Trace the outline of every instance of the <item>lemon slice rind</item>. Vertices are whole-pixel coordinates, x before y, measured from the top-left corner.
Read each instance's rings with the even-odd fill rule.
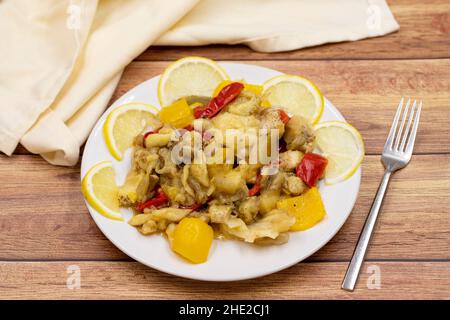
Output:
[[[114,130],[114,126],[118,117],[131,110],[135,110],[146,111],[150,113],[154,116],[160,111],[157,108],[151,105],[143,103],[137,102],[132,102],[125,104],[121,105],[116,108],[109,113],[105,121],[103,128],[104,139],[108,149],[115,159],[120,161],[123,157],[123,153],[116,144],[113,131]]]
[[[124,220],[120,212],[112,210],[108,207],[99,199],[97,197],[93,189],[94,185],[92,178],[102,170],[106,168],[112,168],[112,164],[111,161],[103,161],[98,163],[88,170],[84,177],[82,181],[82,192],[86,200],[89,204],[92,207],[98,212],[107,218],[119,221],[123,221]],[[110,187],[113,188],[118,188],[115,184]]]
[[[284,75],[279,75],[272,78],[263,83],[263,90],[262,95],[264,96],[270,88],[284,82],[297,83],[303,85],[312,95],[314,99],[315,105],[315,109],[313,114],[309,117],[305,116],[304,112],[297,107],[299,106],[294,106],[278,105],[292,115],[299,115],[307,118],[313,124],[317,123],[322,115],[324,107],[324,98],[321,92],[315,84],[309,80],[300,76],[292,75]],[[276,104],[273,105],[276,106]]]
[[[325,173],[325,185],[331,185],[336,184],[349,178],[357,171],[364,157],[364,144],[361,136],[357,129],[356,129],[351,125],[343,121],[327,121],[319,123],[314,126],[314,130],[316,135],[317,147],[322,154],[331,162],[337,166],[340,164],[339,159],[351,160],[351,164],[340,168],[338,173],[333,173],[333,177],[328,170]],[[333,141],[325,141],[325,145],[320,143],[321,130],[330,130],[330,128],[334,128],[348,131],[353,139],[350,141],[344,142],[339,142],[339,135],[337,131],[333,135]],[[347,152],[347,151],[357,150],[355,152]],[[341,135],[340,137],[345,137]]]
[[[187,94],[176,95],[175,98],[169,98],[167,93],[165,89],[167,81],[169,80],[174,73],[172,73],[187,64],[199,64],[208,66],[217,73],[220,78],[216,83],[211,84],[211,92],[205,93],[211,97],[215,89],[220,82],[224,80],[228,80],[229,77],[224,68],[223,68],[216,62],[212,60],[206,58],[195,56],[189,56],[178,60],[169,65],[165,70],[161,76],[158,83],[158,97],[161,107],[169,105],[178,99],[186,95],[204,95],[206,94],[202,92],[190,92]],[[184,87],[187,86],[192,86],[195,84],[190,82],[191,78],[188,78]],[[205,81],[211,80],[211,77],[204,77]],[[205,84],[196,86],[205,89]],[[188,74],[193,75],[192,70]],[[170,90],[173,95],[174,90]]]

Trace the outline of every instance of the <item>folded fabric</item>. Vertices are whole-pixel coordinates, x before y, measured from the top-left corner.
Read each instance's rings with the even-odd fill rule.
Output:
[[[231,0],[227,1],[215,0],[201,2],[182,19],[156,41],[155,45],[204,45],[216,43],[233,44],[245,44],[254,50],[264,52],[276,52],[292,50],[331,42],[352,41],[369,37],[380,36],[397,30],[399,27],[387,5],[384,0],[313,0]]]
[[[202,45],[216,43],[232,44],[243,43],[257,51],[272,52],[291,50],[331,42],[355,40],[387,34],[399,28],[384,0],[314,0],[230,0],[226,1],[210,0],[129,0],[125,1],[105,0],[42,0],[38,1],[22,0],[2,0],[0,6],[0,150],[10,156],[20,141],[31,152],[40,154],[51,163],[61,165],[75,165],[78,160],[80,147],[111,98],[125,66],[150,45]]]

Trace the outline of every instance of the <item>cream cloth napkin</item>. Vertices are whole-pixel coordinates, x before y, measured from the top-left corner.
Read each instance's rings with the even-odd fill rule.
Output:
[[[202,0],[126,0],[2,0],[0,4],[0,151],[10,155],[20,141],[31,152],[40,154],[51,163],[61,165],[75,165],[78,160],[80,147],[84,142],[93,126],[108,104],[125,66],[152,44],[169,45],[203,45],[213,43],[237,44],[243,43],[258,51],[271,52],[290,50],[331,42],[353,40],[382,35],[394,31],[399,27],[384,0]]]

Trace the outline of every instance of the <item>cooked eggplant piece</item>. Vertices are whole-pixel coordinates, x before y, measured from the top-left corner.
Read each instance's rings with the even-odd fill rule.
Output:
[[[308,187],[300,178],[294,175],[289,175],[285,180],[283,184],[283,188],[282,189],[285,194],[295,196],[299,195],[306,191]]]
[[[159,148],[160,165],[154,170],[160,175],[165,175],[172,178],[176,176],[177,176],[178,172],[176,165],[173,161],[172,162],[171,155],[169,149],[165,148],[161,148],[160,150]]]
[[[238,168],[244,180],[248,183],[255,184],[259,169],[261,168],[261,164],[239,164]]]
[[[202,96],[190,95],[192,96],[188,96],[184,97],[186,101],[189,105],[191,105],[195,103],[199,103],[203,105],[204,105],[208,104],[212,97]]]
[[[258,110],[260,102],[260,98],[254,93],[249,91],[242,91],[240,95],[232,102],[227,107],[228,112],[239,115],[247,116],[256,113]]]
[[[285,131],[285,126],[283,122],[281,121],[279,113],[277,109],[272,108],[268,108],[261,112],[261,127],[266,129],[270,131],[272,129],[277,129],[279,134],[279,137],[283,136],[283,135]]]
[[[263,215],[276,208],[276,204],[280,197],[282,187],[285,180],[286,174],[280,171],[276,174],[272,175],[263,176],[261,182],[262,186],[262,190],[259,199],[259,210]]]
[[[152,150],[141,147],[136,147],[133,154],[132,167],[131,171],[140,172],[145,172],[151,174],[152,172],[159,163],[159,156],[155,151],[157,150]]]
[[[303,153],[299,151],[295,150],[289,150],[285,152],[279,154],[280,160],[280,169],[286,171],[291,171],[296,169],[298,165],[301,161],[303,157]]]
[[[150,185],[150,180],[152,180],[152,189],[159,179],[156,175],[152,175],[152,178],[144,172],[139,172],[131,171],[127,177],[124,185],[119,188],[118,196],[119,200],[119,204],[124,207],[129,207],[133,206],[137,203],[146,200],[147,195]]]
[[[241,202],[238,208],[238,217],[242,219],[246,224],[251,224],[255,219],[259,212],[259,201],[258,197],[251,197],[246,199]]]
[[[233,194],[240,190],[245,185],[245,181],[242,176],[240,172],[235,170],[219,173],[214,176],[214,183],[216,187],[216,192],[222,192],[228,194]]]
[[[233,209],[232,205],[211,204],[209,207],[208,212],[210,216],[211,222],[216,223],[225,223],[230,217]]]
[[[174,223],[178,222],[185,217],[190,213],[190,209],[183,209],[168,207],[169,208],[155,209],[145,209],[144,213],[135,215],[134,217],[129,220],[129,224],[133,226],[139,227],[139,231],[144,234],[149,234],[153,233],[157,231],[164,231],[170,223]]]
[[[204,164],[192,164],[190,167],[190,174],[192,178],[199,182],[202,186],[207,187],[209,187],[210,183],[209,179],[207,166],[206,163],[202,163]]]
[[[313,151],[315,138],[314,132],[307,120],[300,116],[296,115],[290,119],[286,125],[285,130],[286,128],[283,138],[287,145],[287,150],[298,150],[304,153]]]

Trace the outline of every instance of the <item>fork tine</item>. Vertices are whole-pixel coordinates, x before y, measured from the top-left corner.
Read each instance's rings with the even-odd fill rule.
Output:
[[[415,141],[417,131],[419,122],[420,121],[420,117],[422,106],[422,101],[420,101],[420,103],[417,109],[417,111],[415,117],[413,126],[411,132],[406,148],[405,152],[409,154],[412,154],[413,149]]]
[[[408,135],[410,131],[411,126],[414,114],[416,111],[417,102],[418,101],[414,100],[409,116],[408,122],[405,128],[405,131],[404,131],[402,140],[400,146],[398,150],[403,153],[404,149]]]
[[[410,105],[410,100],[409,98],[403,111],[403,112],[401,124],[396,135],[395,142],[393,149],[394,151],[398,151],[400,149],[398,149],[402,135],[403,129],[404,129],[405,121],[407,117]]]
[[[391,149],[394,140],[395,134],[403,104],[404,100],[404,97],[402,97],[400,101],[395,115],[393,120],[389,134],[386,141],[384,149]]]

